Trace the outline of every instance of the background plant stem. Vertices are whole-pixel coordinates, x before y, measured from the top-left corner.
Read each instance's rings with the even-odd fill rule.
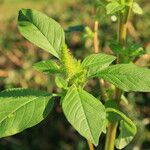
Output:
[[[93,40],[94,46],[94,53],[99,53],[100,51],[100,47],[98,34],[99,26],[99,22],[96,20],[94,23],[94,36]],[[99,83],[101,96],[101,100],[106,101],[107,97],[108,97],[105,89],[104,84],[105,84],[103,79],[99,79]]]
[[[123,49],[127,48],[126,47],[127,30],[127,25],[130,14],[130,13],[132,6],[132,5],[126,7],[124,12],[120,12],[119,14],[118,29],[118,42],[121,46],[122,44]],[[105,150],[114,150],[115,141],[116,137],[118,122],[109,122],[108,128],[107,131],[105,147]],[[121,99],[122,91],[121,89],[120,91],[120,89],[116,87],[114,99],[118,105],[118,107]],[[117,60],[118,65],[122,61],[120,55],[118,55]],[[127,0],[125,1],[131,4],[133,4],[133,0]]]
[[[98,32],[99,22],[96,20],[94,23],[94,41],[93,39],[94,45],[94,52],[97,53],[99,52],[99,45],[98,36]]]

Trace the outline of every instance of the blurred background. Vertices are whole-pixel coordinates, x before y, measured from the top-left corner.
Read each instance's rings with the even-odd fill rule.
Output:
[[[33,88],[38,89],[45,90],[50,92],[57,91],[53,76],[51,76],[37,72],[32,67],[33,64],[41,60],[46,60],[53,57],[48,53],[43,51],[23,38],[20,34],[17,27],[17,20],[18,10],[21,8],[33,8],[41,11],[59,22],[66,31],[69,26],[74,26],[79,25],[77,29],[82,30],[83,26],[80,25],[87,25],[93,30],[95,12],[92,5],[92,0],[18,0],[0,0],[0,90],[17,87]],[[86,140],[79,135],[70,125],[66,120],[61,109],[58,105],[59,103],[59,99],[55,101],[55,106],[48,118],[36,126],[16,135],[9,137],[0,139],[0,149],[3,150],[88,150]],[[128,93],[126,95],[130,104],[131,104],[127,109],[128,113],[135,122],[138,128],[138,132],[132,143],[123,150],[150,150],[150,93]],[[129,34],[130,35],[129,40],[135,42],[144,47],[144,52],[145,54],[136,61],[137,65],[150,67],[150,0],[138,0],[144,12],[142,16],[135,15],[131,17],[132,23],[130,22],[128,26]],[[72,52],[77,58],[82,59],[93,51],[93,43],[91,39],[86,36],[86,33],[78,32],[66,32],[66,40]],[[116,34],[117,24],[111,17],[103,15],[103,11],[100,10],[100,14],[98,18],[100,22],[100,28],[99,32],[100,38],[100,46],[105,52],[109,52],[109,43],[112,39],[116,39]],[[86,89],[96,96],[99,89],[95,81],[90,81]],[[95,149],[104,150],[104,145],[105,137],[103,134],[100,139],[100,146]]]

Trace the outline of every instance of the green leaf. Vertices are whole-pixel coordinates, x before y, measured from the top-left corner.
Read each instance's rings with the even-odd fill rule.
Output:
[[[59,58],[61,48],[64,43],[65,43],[64,32],[60,25],[55,21],[42,13],[38,11],[29,9],[22,9],[19,11],[18,22],[18,26],[21,34],[27,39],[31,42],[33,43],[44,50],[48,51],[50,53],[58,58]]]
[[[94,35],[94,33],[90,27],[86,26],[85,28],[83,37],[86,38],[88,38],[93,39]]]
[[[139,5],[138,3],[134,2],[133,1],[133,5],[132,8],[133,12],[140,15],[143,14],[143,10],[142,9]]]
[[[81,64],[83,68],[89,68],[89,72],[88,76],[91,76],[95,74],[101,70],[109,66],[116,58],[115,56],[104,54],[100,53],[98,54],[92,54],[88,56],[83,60],[82,64]]]
[[[51,110],[53,105],[52,96],[49,94],[48,94],[45,92],[29,89],[9,89],[11,90],[7,90],[0,92],[0,137],[4,137],[8,136],[13,135],[22,131],[37,124],[43,120],[49,113]]]
[[[137,129],[134,123],[122,112],[117,109],[113,108],[108,108],[107,107],[106,112],[109,113],[109,116],[116,114],[116,119],[118,115],[120,117],[121,117],[120,125],[119,128],[120,132],[118,137],[116,139],[115,144],[116,148],[121,149],[128,145],[133,139],[137,131]]]
[[[58,65],[57,64],[57,63],[52,60],[44,60],[46,61],[42,61],[34,64],[33,67],[38,71],[46,73],[52,73],[53,74],[58,73],[62,73],[62,71]]]
[[[67,81],[62,78],[63,77],[57,76],[56,75],[55,82],[57,86],[57,87],[65,89],[69,88],[67,87],[68,85]]]
[[[148,69],[139,67],[133,64],[120,64],[116,65],[110,66],[101,71],[95,75],[95,76],[103,78],[103,79],[108,81],[121,89],[125,91],[135,91],[146,92],[150,92],[150,70]]]
[[[109,2],[111,3],[107,4],[106,8],[107,14],[113,14],[124,9],[125,7],[125,5],[122,5],[118,3],[120,2],[112,1],[114,2]]]
[[[122,149],[128,145],[133,139],[137,131],[136,127],[133,123],[132,125],[130,124],[129,124],[123,120],[121,120],[119,128],[120,132],[119,136],[116,138],[115,145],[117,149]]]
[[[106,100],[105,106],[107,113],[111,106],[111,109],[116,110],[116,111],[120,109],[119,108],[116,102],[117,101],[112,100],[108,100],[107,102]],[[119,119],[120,121],[120,116],[115,114],[117,113],[113,111],[111,111],[107,114],[107,118],[109,122],[111,122],[116,123]]]
[[[89,141],[93,143],[96,147],[98,144],[98,143],[101,132],[103,132],[106,125],[106,115],[105,108],[99,100],[98,100],[90,94],[80,88],[78,89],[74,86],[72,86],[68,91],[62,103],[63,110],[65,115],[68,120],[77,131],[84,137]]]

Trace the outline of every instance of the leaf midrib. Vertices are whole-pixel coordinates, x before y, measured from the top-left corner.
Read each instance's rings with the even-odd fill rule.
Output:
[[[94,138],[93,137],[92,131],[91,131],[89,122],[87,116],[86,118],[86,114],[84,110],[84,106],[83,106],[81,97],[79,93],[79,90],[77,88],[78,95],[80,99],[81,104],[83,108],[83,112],[86,119],[87,124],[91,135],[93,141],[95,142]]]

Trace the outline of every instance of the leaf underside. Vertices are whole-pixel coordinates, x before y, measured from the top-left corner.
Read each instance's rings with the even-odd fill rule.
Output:
[[[49,94],[48,94],[45,92],[29,89],[9,89],[11,90],[7,90],[0,92],[0,105],[3,107],[0,107],[0,137],[4,137],[8,136],[13,135],[22,131],[37,124],[43,120],[49,113],[51,110],[53,105],[52,96]]]

